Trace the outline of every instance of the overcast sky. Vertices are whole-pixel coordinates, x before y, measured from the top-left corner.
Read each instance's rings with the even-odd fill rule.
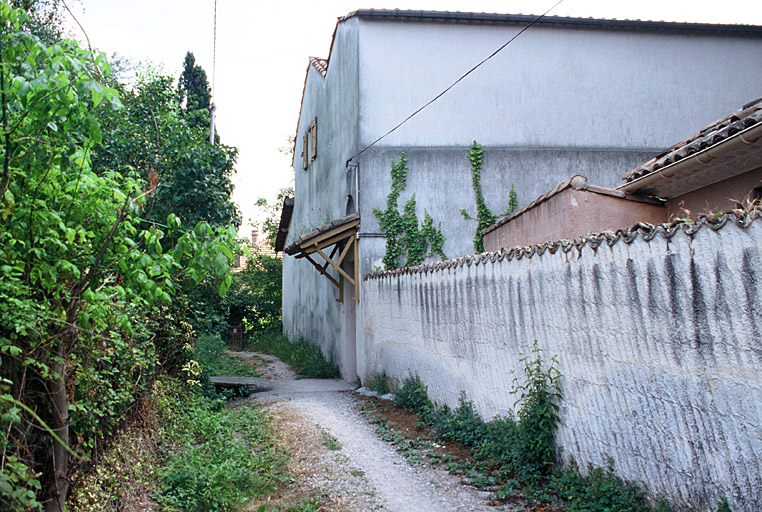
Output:
[[[217,0],[217,51],[214,95],[217,108],[217,128],[223,142],[240,148],[234,198],[246,220],[257,215],[253,203],[260,196],[272,198],[280,188],[293,184],[289,159],[278,151],[295,132],[308,56],[327,57],[337,17],[364,7],[534,14],[541,14],[558,1],[400,0],[393,2],[378,0],[373,3],[341,0],[268,2],[245,0]],[[197,62],[205,68],[211,82],[215,0],[69,0],[70,6],[89,36],[93,46],[109,54],[116,52],[132,61],[158,64],[175,77],[179,76],[183,59],[188,49],[195,54]],[[626,2],[619,0],[564,0],[550,15],[584,17],[762,25],[762,3],[748,0],[642,0]],[[240,232],[247,235],[250,228],[245,224]],[[78,28],[72,33],[83,40]]]

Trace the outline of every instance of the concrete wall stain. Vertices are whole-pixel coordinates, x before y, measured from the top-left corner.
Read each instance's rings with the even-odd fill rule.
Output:
[[[762,324],[760,297],[762,224],[754,214],[743,218],[730,216],[684,227],[679,225],[642,232],[597,235],[597,251],[586,244],[553,244],[485,254],[366,277],[363,283],[362,325],[368,326],[359,337],[358,359],[363,358],[366,375],[380,370],[400,381],[411,374],[419,374],[436,402],[455,406],[462,390],[485,417],[511,413],[516,398],[510,395],[513,369],[520,376],[520,356],[528,353],[535,337],[547,355],[559,354],[565,396],[561,408],[562,421],[557,437],[560,457],[603,466],[613,457],[616,471],[625,479],[638,481],[654,493],[664,493],[678,506],[708,509],[725,495],[736,512],[758,512],[762,507],[762,435],[758,426],[762,411],[762,364],[759,329]],[[397,298],[393,308],[388,307],[389,296]]]

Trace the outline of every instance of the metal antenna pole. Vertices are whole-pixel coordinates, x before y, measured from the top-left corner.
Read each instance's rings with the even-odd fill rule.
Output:
[[[210,134],[209,138],[210,144],[215,145],[215,115],[216,107],[214,102],[214,98],[216,75],[216,51],[217,17],[217,0],[214,1],[214,23],[213,56],[212,86],[212,101],[210,107]]]

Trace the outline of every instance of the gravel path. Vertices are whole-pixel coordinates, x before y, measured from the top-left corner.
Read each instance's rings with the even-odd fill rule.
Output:
[[[488,504],[489,494],[460,483],[458,478],[444,471],[427,467],[411,467],[403,456],[391,446],[378,438],[372,426],[367,423],[357,410],[358,401],[354,392],[343,390],[350,387],[341,381],[292,381],[293,376],[274,371],[273,376],[282,378],[273,381],[273,391],[254,395],[252,399],[262,403],[271,415],[279,439],[291,454],[290,469],[300,485],[328,499],[329,506],[320,510],[345,511],[385,510],[393,512],[464,511],[520,510],[509,506],[494,507]],[[335,438],[342,448],[330,451],[325,445],[326,436]]]

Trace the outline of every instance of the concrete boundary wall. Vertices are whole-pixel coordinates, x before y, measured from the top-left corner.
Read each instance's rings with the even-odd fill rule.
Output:
[[[509,392],[514,375],[522,376],[518,358],[529,353],[535,338],[548,357],[557,353],[563,378],[562,421],[556,438],[563,461],[574,458],[583,469],[588,463],[606,467],[610,456],[620,477],[642,483],[652,494],[663,493],[676,505],[708,510],[724,495],[736,512],[762,511],[762,261],[762,222],[754,212],[699,219],[696,223],[657,227],[640,225],[628,231],[587,237],[572,243],[551,243],[366,276],[359,316],[358,370],[363,379],[382,370],[397,381],[418,373],[435,401],[455,406],[462,390],[485,418],[510,414],[515,399]]]

